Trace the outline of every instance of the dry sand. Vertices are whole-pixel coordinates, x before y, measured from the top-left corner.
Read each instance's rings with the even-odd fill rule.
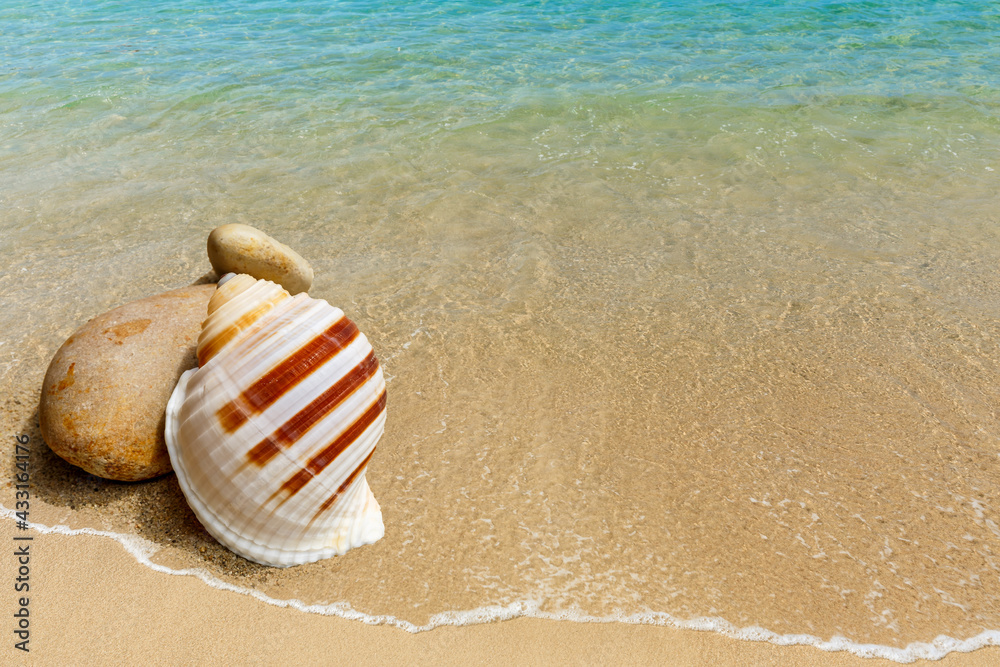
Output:
[[[859,658],[843,652],[829,653],[807,646],[777,646],[769,643],[734,640],[715,633],[650,626],[580,623],[526,619],[462,627],[444,627],[413,634],[391,627],[375,626],[273,606],[244,595],[210,588],[195,578],[156,573],[140,565],[115,541],[98,536],[33,535],[30,654],[23,655],[9,643],[0,652],[6,664],[43,665],[94,664],[230,664],[251,663],[328,664],[349,659],[351,664],[651,664],[890,666],[890,661]],[[969,654],[952,653],[935,665],[987,666],[1000,663],[1000,647],[988,647]],[[14,532],[12,521],[0,521],[0,539],[11,545]]]

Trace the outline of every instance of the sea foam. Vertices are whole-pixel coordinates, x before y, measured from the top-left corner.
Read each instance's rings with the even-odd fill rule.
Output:
[[[423,632],[444,626],[462,626],[521,618],[534,618],[582,623],[616,623],[663,626],[689,630],[712,631],[734,639],[753,641],[764,641],[783,646],[806,645],[825,651],[845,651],[863,658],[882,658],[901,663],[912,663],[919,659],[937,660],[953,652],[970,652],[986,646],[1000,645],[1000,630],[987,630],[969,638],[961,639],[941,634],[929,642],[913,642],[902,648],[876,644],[857,643],[839,635],[826,639],[807,634],[781,634],[756,626],[738,627],[722,618],[712,617],[681,619],[664,612],[649,612],[595,616],[570,609],[554,613],[540,610],[540,603],[532,600],[519,601],[505,605],[488,605],[466,610],[455,610],[434,614],[425,625],[420,625],[389,615],[372,615],[353,609],[347,601],[328,604],[307,604],[297,599],[280,600],[252,589],[225,582],[198,568],[173,569],[153,562],[152,558],[160,549],[159,545],[138,536],[86,528],[73,528],[63,525],[48,526],[36,523],[28,523],[30,529],[42,534],[87,535],[109,538],[119,543],[141,564],[157,572],[170,575],[193,576],[213,588],[249,596],[269,605],[292,608],[305,613],[334,616],[371,625],[389,625],[411,633]],[[0,505],[0,517],[15,520],[15,511]]]

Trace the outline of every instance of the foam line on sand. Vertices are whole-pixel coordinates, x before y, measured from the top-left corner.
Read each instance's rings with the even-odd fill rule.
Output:
[[[951,652],[970,652],[986,646],[1000,645],[1000,630],[987,630],[965,640],[941,635],[928,642],[914,642],[903,648],[872,644],[861,644],[836,636],[826,640],[807,634],[778,634],[763,628],[752,626],[740,628],[723,619],[707,617],[684,620],[663,612],[653,612],[597,617],[570,610],[554,613],[539,610],[539,602],[527,600],[504,605],[490,605],[469,610],[443,612],[433,615],[427,624],[419,625],[388,615],[372,615],[354,609],[346,602],[327,604],[307,604],[297,599],[284,600],[273,598],[258,591],[225,582],[198,568],[173,569],[153,562],[151,557],[161,549],[157,544],[137,536],[87,528],[73,528],[63,525],[48,526],[31,522],[28,528],[43,534],[100,536],[116,541],[141,564],[163,574],[195,577],[213,588],[249,596],[269,605],[292,608],[305,613],[339,617],[372,625],[389,625],[411,633],[418,633],[444,626],[460,626],[507,620],[521,617],[587,623],[619,623],[663,626],[684,629],[716,632],[734,639],[764,642],[785,646],[806,645],[825,651],[845,651],[863,658],[882,658],[906,664],[921,659],[939,660]],[[15,520],[15,511],[0,505],[0,517]]]

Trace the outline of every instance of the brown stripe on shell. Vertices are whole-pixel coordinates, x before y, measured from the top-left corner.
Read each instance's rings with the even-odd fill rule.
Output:
[[[337,491],[324,501],[310,522],[310,525],[335,503],[339,497],[354,481],[357,477],[365,468],[370,461],[374,453],[375,447],[365,458],[352,472],[344,482],[338,487]]]
[[[220,350],[237,335],[248,328],[261,317],[272,309],[277,302],[287,297],[284,292],[276,297],[263,302],[240,317],[232,324],[221,331],[213,338],[198,346],[198,358],[199,366],[204,366]]]
[[[348,373],[297,413],[272,434],[253,447],[246,455],[247,461],[259,467],[263,467],[281,450],[289,447],[314,425],[335,409],[355,391],[374,375],[378,368],[378,362],[372,350],[366,357]]]
[[[359,334],[357,326],[346,317],[342,316],[339,320],[308,342],[267,372],[236,398],[219,409],[217,416],[222,427],[228,433],[232,433],[245,423],[252,414],[260,414],[322,365],[353,342]]]
[[[386,393],[384,389],[377,400],[343,433],[310,460],[305,467],[301,469],[285,482],[268,500],[269,501],[282,492],[288,492],[286,500],[294,495],[312,479],[319,474],[345,450],[375,421],[385,408],[386,404]]]

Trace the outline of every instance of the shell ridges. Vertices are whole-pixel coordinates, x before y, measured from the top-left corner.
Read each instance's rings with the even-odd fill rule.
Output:
[[[165,434],[172,463],[182,489],[197,517],[214,537],[237,553],[257,562],[282,567],[319,560],[380,539],[384,532],[380,509],[364,475],[385,425],[385,381],[368,340],[339,309],[302,293],[293,297],[275,284],[238,274],[221,286],[211,300],[199,344],[199,360],[206,349],[201,366],[183,374],[167,405]]]

